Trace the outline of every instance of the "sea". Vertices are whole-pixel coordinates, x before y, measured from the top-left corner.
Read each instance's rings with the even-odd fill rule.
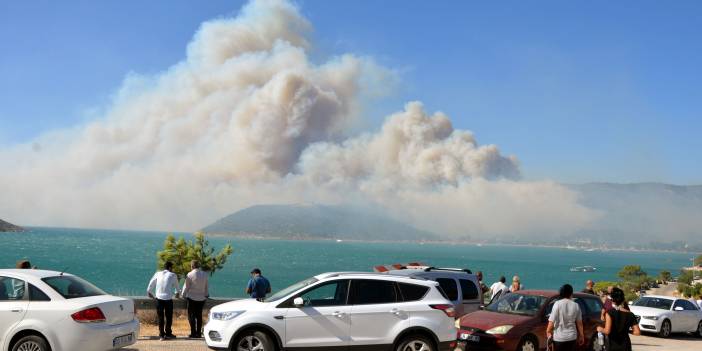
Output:
[[[519,275],[525,288],[555,289],[568,282],[579,290],[589,278],[597,281],[616,280],[618,271],[624,266],[631,264],[640,265],[650,275],[656,275],[663,269],[677,274],[681,267],[689,265],[694,254],[686,253],[647,251],[590,251],[552,247],[451,244],[316,241],[260,240],[213,236],[208,238],[211,245],[218,249],[229,243],[233,246],[234,252],[222,270],[216,272],[210,279],[210,296],[226,298],[243,297],[251,268],[258,267],[270,281],[274,291],[319,273],[334,271],[371,271],[374,266],[418,261],[437,267],[458,267],[484,272],[485,283],[489,285],[503,275],[509,280],[514,275]],[[54,228],[30,228],[26,233],[0,233],[0,267],[13,268],[17,260],[28,259],[39,268],[67,272],[83,277],[109,293],[124,296],[144,296],[148,282],[156,270],[156,252],[160,250],[168,233],[131,231]],[[570,267],[590,265],[598,269],[594,272],[571,272]],[[192,239],[192,235],[175,233],[177,237]]]

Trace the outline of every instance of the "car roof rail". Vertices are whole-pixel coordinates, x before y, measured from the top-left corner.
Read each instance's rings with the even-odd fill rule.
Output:
[[[426,272],[437,271],[449,271],[460,272],[464,272],[468,274],[473,274],[471,270],[470,269],[458,268],[449,268],[433,267],[429,267],[423,270]]]

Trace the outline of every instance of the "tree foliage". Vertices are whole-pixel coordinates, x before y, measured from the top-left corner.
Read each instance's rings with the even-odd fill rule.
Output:
[[[659,279],[664,282],[667,282],[671,280],[672,279],[672,275],[671,272],[665,270],[660,272],[659,273]]]
[[[618,272],[618,276],[624,281],[637,282],[641,280],[647,276],[647,273],[642,270],[640,265],[626,265]]]
[[[682,284],[689,285],[691,284],[694,279],[694,275],[693,271],[686,270],[682,270],[681,273],[678,278],[678,282]]]
[[[609,286],[613,286],[616,287],[620,285],[618,282],[610,281],[597,281],[599,282],[595,282],[593,289],[596,293],[606,293]]]
[[[694,259],[694,265],[697,266],[702,266],[702,254],[698,256]]]
[[[165,262],[170,261],[174,264],[173,272],[177,275],[179,280],[183,278],[190,270],[190,262],[197,259],[201,264],[201,270],[209,272],[211,276],[218,270],[223,269],[228,257],[234,252],[232,247],[229,243],[217,253],[215,255],[215,248],[211,247],[203,232],[196,232],[193,240],[187,240],[182,236],[177,240],[171,233],[165,240],[163,249],[157,253],[157,261],[158,269],[163,269]]]

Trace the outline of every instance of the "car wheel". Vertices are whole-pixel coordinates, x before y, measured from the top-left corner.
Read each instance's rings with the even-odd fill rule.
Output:
[[[660,337],[667,338],[671,335],[672,329],[670,321],[666,319],[667,320],[664,320],[661,326],[661,328],[658,334]]]
[[[526,337],[523,337],[519,344],[517,348],[517,351],[538,351],[538,343],[533,337],[529,336],[524,336]]]
[[[404,338],[396,350],[399,351],[434,351],[433,343],[424,336],[422,335],[411,335]]]
[[[49,351],[49,346],[45,339],[39,336],[34,335],[30,335],[22,338],[15,343],[12,348],[12,351]]]
[[[274,351],[274,345],[270,337],[266,333],[259,331],[252,330],[245,332],[238,336],[233,345],[232,351]]]
[[[698,337],[702,338],[702,319],[698,324],[697,331],[696,333]]]

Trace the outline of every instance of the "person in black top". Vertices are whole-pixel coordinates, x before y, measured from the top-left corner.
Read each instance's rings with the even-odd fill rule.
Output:
[[[587,280],[586,285],[586,287],[581,291],[584,293],[590,294],[592,295],[596,295],[595,291],[594,290],[594,281],[592,280]]]
[[[605,316],[605,327],[598,326],[597,330],[608,336],[609,342],[609,346],[606,350],[613,351],[632,351],[631,341],[629,335],[629,330],[633,329],[633,335],[640,335],[640,330],[634,314],[628,310],[628,306],[625,302],[624,292],[618,288],[613,288],[611,294],[613,309],[608,311]]]

